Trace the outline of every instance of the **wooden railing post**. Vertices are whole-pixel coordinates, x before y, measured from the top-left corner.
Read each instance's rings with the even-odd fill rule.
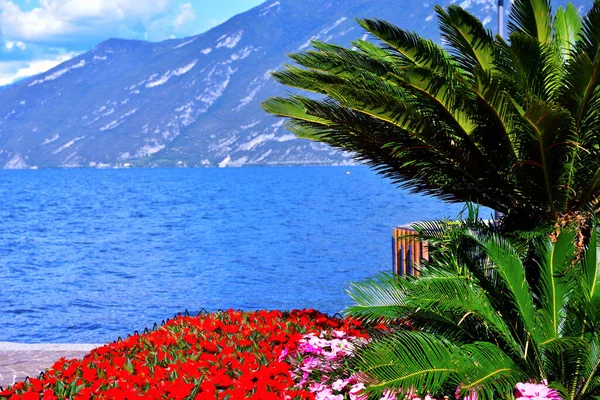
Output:
[[[428,260],[429,258],[427,243],[417,240],[416,238],[406,237],[408,235],[415,235],[416,231],[410,228],[404,227],[397,227],[393,229],[392,241],[393,261],[393,270],[396,275],[403,277],[409,275],[418,275],[418,269],[415,269],[415,265],[418,265],[422,259]]]
[[[393,229],[392,238],[392,269],[395,275],[400,275],[399,266],[398,253],[399,251],[398,246],[397,233],[397,229],[395,228]]]

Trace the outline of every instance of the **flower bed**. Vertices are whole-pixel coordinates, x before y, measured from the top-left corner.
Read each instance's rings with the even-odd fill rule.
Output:
[[[305,352],[307,341],[302,339],[309,334],[318,337],[324,331],[340,331],[352,337],[363,338],[368,337],[357,320],[332,318],[313,310],[294,311],[287,313],[276,311],[239,312],[231,311],[202,315],[195,317],[179,317],[148,333],[133,336],[95,349],[82,360],[60,360],[41,378],[18,383],[0,393],[0,399],[16,400],[49,399],[193,399],[313,399],[314,395],[309,389],[295,383],[292,376],[295,367],[280,357],[284,350],[293,354],[301,347]]]

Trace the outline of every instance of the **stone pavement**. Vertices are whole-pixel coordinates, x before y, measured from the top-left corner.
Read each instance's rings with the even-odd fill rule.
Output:
[[[91,350],[100,345],[90,344],[26,344],[6,342],[0,342],[0,386],[5,388],[15,382],[24,380],[28,376],[33,377],[37,377],[39,373],[52,366],[56,361],[62,357],[69,358],[81,358]]]

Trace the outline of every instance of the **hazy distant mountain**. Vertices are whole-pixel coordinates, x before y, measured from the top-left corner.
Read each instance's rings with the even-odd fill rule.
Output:
[[[262,5],[237,16],[201,35],[156,43],[130,40],[112,39],[103,42],[90,51],[60,65],[47,72],[0,89],[0,168],[51,167],[95,167],[113,165],[146,165],[231,166],[276,164],[336,164],[349,162],[348,157],[325,146],[296,138],[282,127],[282,121],[269,116],[259,109],[259,102],[270,96],[285,93],[287,89],[275,83],[268,74],[288,61],[285,54],[307,49],[311,40],[315,39],[347,45],[364,34],[353,18],[374,17],[387,19],[401,26],[437,40],[437,28],[432,9],[434,1],[422,3],[409,0],[278,0],[269,0]],[[440,4],[459,3],[478,16],[492,29],[496,19],[496,0],[444,0]],[[587,8],[593,0],[580,0],[577,5]]]

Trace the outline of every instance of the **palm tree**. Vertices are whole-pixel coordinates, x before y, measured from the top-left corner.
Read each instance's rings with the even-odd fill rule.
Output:
[[[282,84],[314,94],[297,94],[265,100],[262,107],[270,113],[288,119],[286,127],[300,137],[316,140],[347,151],[402,187],[453,202],[471,201],[504,213],[507,229],[528,228],[543,222],[571,221],[576,216],[598,211],[600,189],[600,4],[597,0],[583,20],[572,3],[553,14],[548,0],[516,0],[511,10],[508,26],[509,41],[491,34],[477,18],[458,6],[436,7],[444,47],[381,20],[366,19],[358,21],[379,43],[357,40],[352,49],[315,41],[312,50],[290,55],[298,65],[290,65],[272,75]]]
[[[462,263],[452,259],[458,252],[449,247],[447,256],[421,268],[421,277],[404,279],[388,275],[353,285],[349,292],[356,304],[347,311],[366,320],[396,321],[401,317],[405,318],[415,330],[399,330],[374,341],[359,353],[357,369],[365,372],[371,394],[377,396],[390,389],[402,389],[404,393],[416,387],[420,394],[453,394],[457,386],[463,395],[476,393],[479,398],[510,397],[517,382],[546,379],[566,399],[590,399],[600,395],[600,264],[595,224],[583,257],[578,258],[574,243],[574,233],[564,229],[554,243],[547,235],[533,235],[529,238],[535,243],[537,280],[528,279],[532,268],[525,268],[522,261],[527,248],[522,241],[510,240],[479,224],[474,229],[462,223],[451,228],[453,234],[438,236],[443,243],[472,241],[475,245]]]

